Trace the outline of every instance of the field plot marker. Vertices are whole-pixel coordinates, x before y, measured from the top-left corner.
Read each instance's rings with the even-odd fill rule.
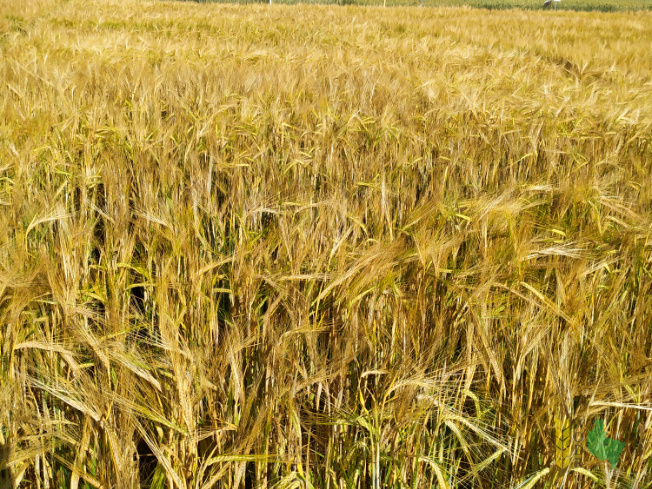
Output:
[[[546,0],[543,5],[544,8],[548,6],[549,5],[554,2],[555,8],[556,11],[557,9],[557,3],[561,1],[562,0]]]

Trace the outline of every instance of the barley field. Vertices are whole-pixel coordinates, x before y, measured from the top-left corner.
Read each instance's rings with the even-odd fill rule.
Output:
[[[272,4],[334,4],[342,6],[350,5],[383,6],[413,6],[436,7],[472,7],[492,10],[501,9],[566,10],[612,12],[619,11],[629,11],[652,10],[652,0],[562,0],[544,7],[544,0],[272,0]],[[221,3],[246,5],[251,4],[270,4],[269,0],[178,0],[195,3]]]
[[[134,0],[2,0],[0,14],[0,488],[218,488],[411,489],[436,488],[652,488],[652,12],[591,12],[315,5],[235,5]],[[607,435],[626,444],[615,467],[590,453],[586,439],[596,420],[603,420]],[[562,438],[556,422],[572,431],[572,442]]]

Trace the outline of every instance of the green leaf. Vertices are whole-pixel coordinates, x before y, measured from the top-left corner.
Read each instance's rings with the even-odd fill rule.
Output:
[[[618,464],[619,457],[623,449],[624,449],[625,443],[614,439],[606,438],[606,450],[607,458],[613,469],[615,469],[617,462]]]
[[[596,420],[593,428],[588,435],[587,442],[589,451],[601,461],[608,460],[611,465],[615,469],[617,463],[620,455],[625,445],[624,443],[607,437],[604,428],[604,422],[601,420]]]
[[[603,420],[599,419],[594,422],[594,428],[590,431],[587,440],[588,450],[601,461],[607,459],[607,456],[605,446],[606,434],[604,430],[604,425]]]

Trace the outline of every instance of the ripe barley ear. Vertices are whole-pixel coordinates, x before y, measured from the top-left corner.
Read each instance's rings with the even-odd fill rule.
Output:
[[[569,467],[571,458],[571,447],[572,433],[570,421],[568,418],[559,419],[559,418],[555,416],[555,436],[556,458],[556,465],[561,469],[565,470]]]

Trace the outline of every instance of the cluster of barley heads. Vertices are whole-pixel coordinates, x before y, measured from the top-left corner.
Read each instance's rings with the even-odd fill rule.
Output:
[[[627,443],[616,470],[606,476],[584,447],[577,445],[564,484],[578,488],[623,484],[650,488],[652,444],[652,13],[599,14],[541,12],[214,5],[116,0],[5,0],[0,6],[0,481],[1,487],[68,488],[498,488],[554,484],[563,475],[555,468],[554,419],[564,415],[584,438],[596,419],[603,419],[609,436]]]

